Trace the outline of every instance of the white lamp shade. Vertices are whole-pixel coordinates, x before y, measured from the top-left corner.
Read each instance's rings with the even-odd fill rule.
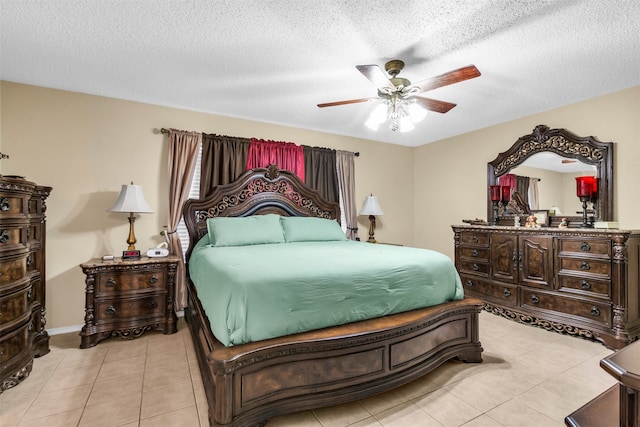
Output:
[[[379,204],[376,196],[371,195],[366,198],[364,202],[361,211],[360,209],[359,215],[383,215],[383,212]]]
[[[108,211],[113,212],[146,213],[154,213],[148,205],[144,197],[141,186],[132,184],[130,185],[122,185],[121,191],[115,203]]]

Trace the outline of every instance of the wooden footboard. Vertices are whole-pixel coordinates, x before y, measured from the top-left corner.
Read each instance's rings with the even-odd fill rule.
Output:
[[[210,426],[240,426],[263,425],[270,418],[283,414],[343,403],[368,397],[407,383],[434,369],[444,362],[456,357],[466,362],[481,362],[482,347],[479,341],[478,322],[482,301],[468,298],[432,307],[320,330],[226,348],[213,337],[194,288],[190,283],[189,304],[186,315],[194,342],[209,406]]]

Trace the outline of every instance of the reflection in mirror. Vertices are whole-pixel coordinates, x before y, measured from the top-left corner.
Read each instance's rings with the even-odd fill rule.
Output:
[[[576,196],[576,176],[597,176],[597,168],[593,165],[589,165],[574,159],[569,159],[551,152],[541,152],[531,156],[524,162],[508,173],[521,177],[529,178],[529,184],[520,192],[531,210],[542,210],[553,211],[554,216],[573,216],[582,214],[582,204]]]
[[[495,159],[487,164],[487,217],[490,224],[513,225],[516,215],[533,211],[544,211],[542,217],[549,216],[550,220],[547,225],[559,227],[562,219],[566,217],[568,227],[588,227],[585,217],[590,216],[590,223],[597,221],[613,221],[613,142],[599,142],[594,136],[580,137],[562,128],[552,129],[544,125],[537,125],[530,134],[520,136],[507,151],[499,153]],[[583,210],[581,202],[576,193],[576,178],[580,176],[593,176],[598,177],[594,195]],[[501,209],[494,213],[494,204],[491,199],[490,188],[495,185],[506,186],[511,192],[512,197],[505,212]],[[515,200],[522,203],[511,203]]]

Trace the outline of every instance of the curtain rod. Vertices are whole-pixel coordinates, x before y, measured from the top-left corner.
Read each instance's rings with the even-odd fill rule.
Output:
[[[160,130],[162,134],[167,134],[167,135],[169,134],[169,130],[165,128],[161,128]],[[360,153],[359,152],[355,152],[354,155],[355,157],[359,157],[360,155]]]

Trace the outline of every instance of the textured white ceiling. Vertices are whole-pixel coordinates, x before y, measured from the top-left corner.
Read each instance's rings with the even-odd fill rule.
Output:
[[[0,79],[5,80],[304,128],[410,146],[420,145],[640,84],[640,3],[635,0],[375,0],[264,0],[260,1],[166,0],[28,0],[0,0]],[[362,125],[374,105],[366,103],[320,109],[315,104],[377,95],[375,87],[354,68],[357,64],[383,64],[394,57],[405,61],[406,67],[400,75],[414,82],[470,64],[477,65],[483,76],[425,93],[428,97],[459,104],[447,114],[432,113],[410,133],[392,132],[382,125],[376,133]],[[175,123],[158,123],[159,127],[179,126]],[[215,128],[194,130],[217,133]]]

